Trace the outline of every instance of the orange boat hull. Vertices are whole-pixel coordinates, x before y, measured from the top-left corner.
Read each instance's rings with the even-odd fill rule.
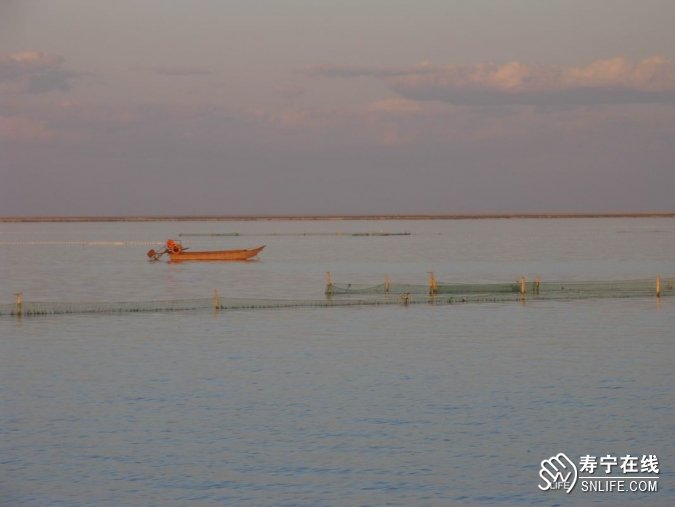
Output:
[[[254,257],[265,248],[265,245],[252,249],[233,250],[193,252],[184,250],[180,253],[169,253],[171,262],[196,261],[241,261],[250,259]]]

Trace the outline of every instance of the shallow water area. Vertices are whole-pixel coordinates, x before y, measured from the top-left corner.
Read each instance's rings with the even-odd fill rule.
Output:
[[[650,298],[435,305],[48,316],[0,319],[0,505],[146,505],[329,506],[352,505],[668,505],[675,502],[675,372],[675,298]],[[522,276],[573,280],[642,278],[674,275],[675,219],[637,219],[409,221],[211,222],[0,224],[0,299],[9,304],[20,290],[26,300],[120,301],[212,296],[214,287],[225,297],[323,298],[325,271],[331,271],[336,282],[380,283],[384,276],[406,283],[425,283],[428,271],[446,282],[511,282]],[[572,456],[657,454],[661,468],[658,493],[540,492],[539,462],[559,452]],[[148,263],[144,254],[171,236],[198,250],[267,246],[257,262],[240,263]],[[410,232],[405,236],[351,236],[375,232]],[[234,233],[240,236],[178,236],[187,233]]]

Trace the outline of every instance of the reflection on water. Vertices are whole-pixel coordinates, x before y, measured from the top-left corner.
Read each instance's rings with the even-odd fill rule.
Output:
[[[365,505],[669,505],[675,500],[675,402],[674,300],[623,300],[361,308],[335,308],[189,313],[63,316],[0,320],[0,505],[157,505],[318,506]],[[444,222],[297,222],[90,224],[0,224],[0,274],[3,302],[13,302],[13,292],[23,291],[27,300],[139,300],[163,297],[209,297],[216,286],[223,296],[315,298],[322,296],[325,270],[343,280],[378,283],[385,275],[400,281],[424,283],[428,270],[444,281],[512,281],[523,275],[554,279],[600,279],[672,276],[675,220],[512,220]],[[569,455],[658,454],[662,469],[659,494],[559,494],[537,490],[539,462],[559,451]],[[162,241],[180,232],[269,232],[272,225],[276,232],[409,231],[411,236],[275,236],[264,239],[268,246],[258,263],[154,265],[145,261],[145,241]],[[189,237],[194,248],[246,248],[254,237]],[[120,242],[124,245],[19,245],[20,241]],[[664,231],[652,234],[627,234],[634,227]]]

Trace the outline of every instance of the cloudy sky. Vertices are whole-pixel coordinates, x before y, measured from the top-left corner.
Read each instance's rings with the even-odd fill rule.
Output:
[[[414,0],[114,0],[0,0],[0,215],[328,214],[663,211],[675,210],[675,3],[671,0]]]

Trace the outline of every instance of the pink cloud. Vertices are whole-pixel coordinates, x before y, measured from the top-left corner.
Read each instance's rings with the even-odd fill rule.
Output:
[[[53,91],[67,91],[71,89],[73,81],[77,78],[78,74],[65,68],[63,58],[58,56],[35,51],[26,51],[3,56],[0,56],[0,90],[7,92],[30,93],[43,93]]]
[[[418,102],[397,97],[381,100],[371,104],[368,109],[369,112],[395,114],[415,114],[421,111],[422,108]]]
[[[21,52],[12,54],[7,57],[7,60],[24,64],[41,65],[39,66],[58,64],[62,62],[62,58],[57,57],[40,52],[32,51]]]
[[[654,56],[638,62],[633,62],[621,57],[597,61],[585,66],[567,67],[547,65],[532,65],[514,61],[503,64],[484,64],[437,66],[426,62],[412,67],[394,68],[335,66],[324,65],[310,68],[308,74],[335,78],[370,77],[383,80],[394,90],[409,100],[434,100],[458,104],[479,105],[531,104],[540,105],[571,105],[675,102],[675,62],[664,57]]]
[[[51,134],[43,122],[37,121],[27,117],[17,116],[0,116],[0,140],[20,142],[40,140],[50,138]]]

